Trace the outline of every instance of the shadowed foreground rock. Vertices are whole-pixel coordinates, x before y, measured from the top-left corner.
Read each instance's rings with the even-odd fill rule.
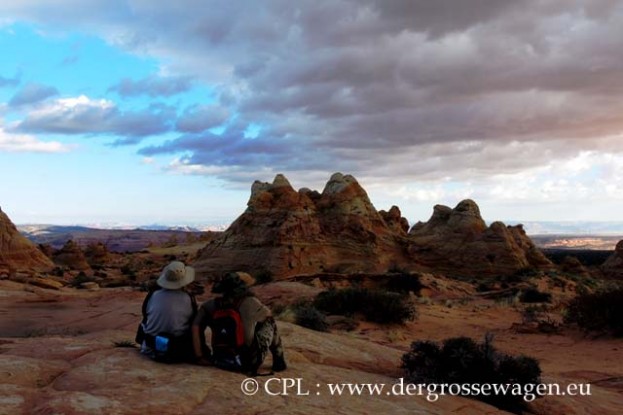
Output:
[[[298,397],[296,388],[287,390],[288,396],[272,396],[265,391],[276,393],[281,392],[279,381],[266,382],[272,377],[257,377],[260,389],[254,396],[246,396],[240,389],[245,376],[213,368],[188,365],[167,365],[155,363],[139,355],[137,349],[112,347],[113,342],[127,338],[130,333],[112,331],[76,338],[53,337],[21,339],[4,339],[0,341],[0,374],[2,378],[0,386],[0,414],[128,414],[198,414],[217,413],[222,415],[257,414],[317,414],[330,413],[359,414],[382,413],[411,413],[444,414],[457,411],[462,414],[493,414],[504,413],[482,403],[461,398],[451,398],[432,403],[421,397],[375,396],[331,396],[326,384],[349,382],[393,385],[396,380],[383,374],[396,374],[400,351],[359,340],[312,332],[286,323],[280,323],[288,347],[290,368],[278,376],[300,379],[300,393]]]
[[[133,338],[144,293],[120,289],[104,289],[96,293],[64,288],[57,291],[40,289],[9,281],[0,281],[0,315],[16,317],[0,321],[0,334],[0,344],[0,415],[92,414],[111,415],[141,414],[178,415],[229,414],[447,414],[470,415],[507,413],[474,400],[447,396],[430,403],[422,396],[388,396],[387,392],[372,396],[367,392],[331,396],[327,384],[347,383],[384,385],[390,389],[401,375],[398,366],[407,344],[398,340],[404,335],[410,339],[439,339],[459,335],[481,336],[483,331],[494,329],[500,334],[499,345],[513,353],[536,353],[543,366],[545,381],[566,384],[573,382],[589,382],[593,384],[592,397],[545,397],[534,402],[530,407],[531,413],[547,415],[619,414],[621,401],[620,372],[617,358],[621,343],[611,341],[594,342],[583,338],[578,341],[561,336],[542,336],[517,337],[517,333],[503,334],[503,327],[508,327],[508,307],[496,306],[476,317],[470,306],[452,308],[452,314],[446,306],[426,306],[419,321],[403,327],[370,331],[370,326],[356,333],[318,333],[279,320],[278,324],[285,344],[289,368],[278,377],[300,379],[301,394],[290,388],[287,396],[270,396],[263,387],[276,394],[280,381],[258,376],[260,392],[253,396],[245,396],[240,388],[245,376],[208,367],[157,364],[141,356],[135,348],[115,347],[115,343],[127,341]],[[311,294],[297,283],[280,282],[257,288],[263,300],[297,292]],[[269,370],[270,357],[261,371]],[[377,341],[387,338],[386,346]]]

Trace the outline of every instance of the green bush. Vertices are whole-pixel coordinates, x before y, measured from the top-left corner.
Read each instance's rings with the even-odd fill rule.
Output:
[[[551,302],[552,296],[550,293],[542,292],[535,288],[527,288],[521,292],[519,299],[522,303],[536,303]]]
[[[618,287],[593,293],[584,292],[573,299],[568,306],[565,318],[565,323],[575,323],[582,328],[588,331],[593,331],[611,334],[618,337],[623,336],[623,302],[623,287]]]
[[[333,314],[349,316],[359,313],[368,321],[384,324],[390,324],[397,323],[402,324],[415,318],[416,314],[415,306],[410,302],[408,297],[394,292],[383,291],[379,290],[370,290],[362,288],[347,288],[343,289],[335,289],[322,292],[317,295],[314,301],[314,307],[329,314]]]
[[[389,291],[407,294],[412,291],[415,295],[419,295],[420,291],[423,287],[418,275],[414,274],[406,273],[400,273],[390,277],[386,284],[386,289]]]
[[[329,325],[326,319],[326,316],[312,305],[307,303],[308,304],[300,304],[295,306],[294,310],[296,318],[296,324],[314,330],[322,332],[327,332],[329,328]]]
[[[82,283],[95,281],[94,277],[87,276],[83,271],[80,271],[79,274],[74,277],[70,283],[70,286],[75,287],[79,287]]]
[[[259,271],[254,275],[254,279],[255,279],[257,284],[264,284],[272,282],[274,279],[274,274],[269,270],[264,269]]]
[[[410,351],[402,357],[402,367],[406,372],[408,380],[413,383],[480,384],[510,384],[533,385],[540,383],[541,372],[538,361],[532,358],[524,356],[513,356],[497,352],[492,345],[491,338],[487,337],[484,342],[478,343],[467,337],[457,337],[444,340],[441,344],[429,341],[420,341],[412,343]],[[478,395],[472,398],[481,400],[502,409],[519,413],[525,409],[525,402],[523,396],[510,394],[504,395],[495,395],[490,396]]]

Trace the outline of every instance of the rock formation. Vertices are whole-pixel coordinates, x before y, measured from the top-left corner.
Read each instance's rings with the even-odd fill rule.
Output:
[[[500,222],[486,225],[475,202],[466,199],[453,208],[436,205],[429,222],[419,222],[408,232],[409,224],[395,205],[388,211],[376,211],[365,191],[352,176],[335,173],[321,193],[304,188],[296,192],[284,176],[278,174],[272,183],[254,182],[246,211],[216,240],[211,242],[197,254],[195,264],[201,276],[209,277],[227,271],[243,270],[252,273],[270,272],[273,277],[280,278],[302,274],[329,273],[379,273],[394,268],[416,271],[438,271],[460,276],[483,277],[514,274],[521,271],[552,267],[550,263],[531,241],[521,226],[507,226]]]
[[[90,270],[90,267],[83,252],[82,251],[79,245],[72,240],[68,240],[61,249],[54,253],[53,258],[56,265],[67,267],[71,269],[83,271]]]
[[[409,224],[406,218],[402,217],[400,209],[396,206],[392,206],[389,211],[380,210],[379,213],[387,225],[395,232],[401,235],[406,235],[409,230]]]
[[[456,275],[476,277],[483,276],[509,275],[526,270],[546,268],[552,265],[536,247],[524,231],[522,225],[507,226],[500,222],[494,222],[488,227],[482,218],[477,204],[471,200],[463,200],[454,209],[440,205],[435,206],[430,220],[424,223],[419,222],[409,231],[409,253],[424,265],[434,269]]]
[[[387,215],[389,225],[371,203],[366,192],[352,176],[335,173],[330,179],[321,193],[304,188],[296,192],[283,175],[277,175],[272,183],[264,183],[257,181],[253,184],[247,209],[217,240],[213,241],[200,251],[194,264],[201,275],[208,276],[231,270],[242,270],[252,273],[270,271],[276,278],[299,274],[323,272],[385,272],[393,263],[407,264],[405,238],[395,229],[404,225],[398,209],[394,207]]]
[[[84,253],[86,260],[90,266],[103,266],[107,264],[110,260],[111,255],[109,251],[106,246],[101,242],[95,242],[97,243],[92,243],[87,246]]]
[[[54,267],[52,261],[48,258],[30,241],[26,237],[22,236],[6,214],[0,208],[0,273],[9,273],[12,271],[45,271]]]
[[[610,278],[623,279],[623,239],[617,243],[614,253],[606,260],[602,266],[602,269],[605,275]]]

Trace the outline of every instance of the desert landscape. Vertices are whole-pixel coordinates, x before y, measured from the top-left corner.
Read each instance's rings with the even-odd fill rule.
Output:
[[[338,0],[288,1],[2,0],[0,8],[0,415],[243,415],[392,414],[620,415],[623,403],[623,0]]]
[[[272,183],[254,182],[246,209],[223,234],[190,235],[174,245],[170,240],[133,252],[114,252],[102,241],[89,240],[82,246],[70,239],[59,248],[28,241],[5,214],[0,212],[0,314],[0,365],[2,414],[94,413],[109,414],[168,413],[173,414],[200,414],[208,411],[226,414],[255,413],[401,413],[458,414],[509,413],[560,414],[617,414],[622,403],[621,323],[572,320],[572,308],[583,306],[577,299],[607,290],[620,296],[623,273],[623,241],[601,265],[585,264],[571,255],[557,262],[544,255],[519,226],[507,226],[498,221],[486,226],[474,201],[464,200],[454,208],[436,205],[429,221],[410,226],[397,207],[378,212],[354,177],[336,172],[321,192],[304,189],[295,191],[284,176],[278,175]],[[434,402],[414,396],[271,396],[265,395],[246,396],[239,391],[244,375],[209,367],[158,364],[140,355],[133,339],[145,291],[172,258],[194,265],[199,273],[193,288],[201,300],[209,299],[212,279],[231,270],[250,272],[257,280],[253,292],[274,311],[284,340],[289,367],[282,376],[303,379],[310,385],[346,382],[393,384],[421,370],[404,364],[414,342],[442,342],[454,338],[469,338],[479,343],[490,337],[495,350],[511,356],[529,356],[539,363],[540,381],[559,384],[590,383],[592,396],[544,396],[518,407],[490,404],[465,397],[445,396]]]

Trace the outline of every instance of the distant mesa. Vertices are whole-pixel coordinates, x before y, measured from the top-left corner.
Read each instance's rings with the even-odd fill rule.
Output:
[[[602,266],[602,270],[605,276],[609,278],[619,279],[623,279],[623,240],[620,240],[617,244],[614,253],[606,260]]]
[[[199,251],[194,264],[201,276],[207,277],[233,270],[242,270],[253,273],[270,272],[276,279],[296,275],[328,272],[341,273],[372,273],[385,272],[389,269],[418,270],[436,270],[456,274],[485,277],[511,274],[530,268],[547,268],[553,266],[531,241],[521,226],[507,226],[497,221],[487,228],[475,201],[463,200],[454,209],[440,205],[435,206],[432,216],[428,222],[419,222],[409,230],[409,225],[396,205],[388,211],[377,211],[370,201],[368,195],[353,176],[334,173],[321,193],[305,188],[295,191],[283,175],[277,175],[272,183],[254,182],[246,211],[218,238]]]
[[[25,237],[20,234],[16,227],[5,213],[0,208],[0,274],[10,274],[13,270],[26,271],[46,271],[52,269],[54,265],[51,260],[47,257],[30,241]]]

